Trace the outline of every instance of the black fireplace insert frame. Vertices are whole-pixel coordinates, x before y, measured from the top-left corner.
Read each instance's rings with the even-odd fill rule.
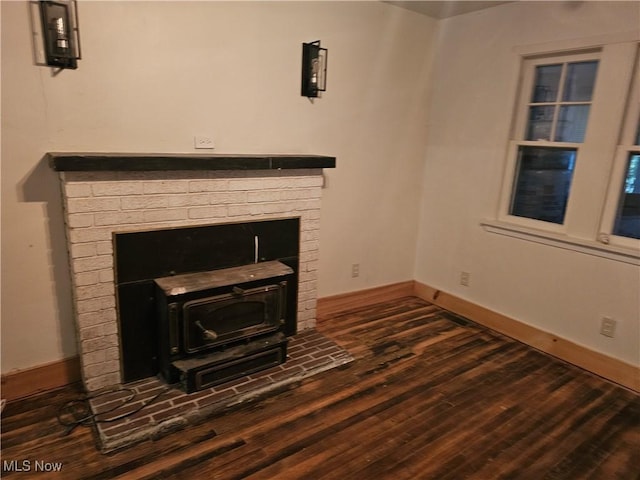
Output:
[[[115,232],[113,241],[114,247],[116,289],[122,378],[125,383],[157,375],[159,371],[158,350],[159,330],[156,306],[156,278],[235,267],[263,261],[277,260],[294,270],[287,288],[286,310],[294,327],[287,330],[287,335],[296,334],[300,235],[300,217],[291,217],[282,219],[194,226],[135,232]]]

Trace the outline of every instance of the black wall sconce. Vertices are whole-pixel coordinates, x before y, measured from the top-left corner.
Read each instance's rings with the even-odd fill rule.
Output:
[[[80,53],[79,32],[76,0],[61,1],[39,0],[39,6],[43,40],[46,58],[46,65],[63,69],[77,69],[77,61],[81,58]]]
[[[328,51],[326,48],[321,48],[319,40],[311,43],[303,43],[302,56],[302,82],[301,95],[308,97],[318,97],[318,93],[326,90],[327,61]]]

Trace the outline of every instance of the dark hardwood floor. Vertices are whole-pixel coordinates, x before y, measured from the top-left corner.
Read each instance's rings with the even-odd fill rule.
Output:
[[[78,387],[71,387],[7,405],[2,417],[2,444],[3,478],[109,479],[114,478],[183,479],[472,479],[603,479],[640,479],[640,396],[412,297],[355,309],[319,321],[318,329],[352,353],[356,360],[349,365],[313,376],[292,387],[177,432],[104,456],[96,450],[91,428],[79,426],[69,436],[60,436],[64,429],[56,422],[56,410],[62,403],[78,396]],[[61,462],[61,473],[35,473],[36,462]],[[29,472],[8,471],[11,461],[28,461]]]

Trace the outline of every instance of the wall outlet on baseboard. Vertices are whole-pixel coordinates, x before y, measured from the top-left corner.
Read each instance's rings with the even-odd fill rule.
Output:
[[[610,317],[603,316],[601,319],[600,334],[609,337],[614,337],[616,326],[616,320]]]
[[[467,287],[470,286],[471,274],[470,272],[466,272],[462,271],[460,274],[460,285]]]

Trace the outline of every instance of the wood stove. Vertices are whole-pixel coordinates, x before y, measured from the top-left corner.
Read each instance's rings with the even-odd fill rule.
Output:
[[[156,301],[159,324],[159,359],[160,373],[169,384],[179,383],[185,391],[190,392],[210,387],[284,362],[286,357],[287,336],[295,333],[295,316],[287,315],[287,286],[295,281],[293,269],[277,260],[257,263],[230,268],[165,277],[155,279],[156,289]]]
[[[251,371],[282,362],[286,357],[286,337],[294,335],[298,327],[298,303],[300,219],[294,218],[195,226],[115,234],[116,278],[120,342],[122,349],[122,371],[125,382],[159,375],[170,383],[179,383],[185,390],[192,391],[226,381]]]

